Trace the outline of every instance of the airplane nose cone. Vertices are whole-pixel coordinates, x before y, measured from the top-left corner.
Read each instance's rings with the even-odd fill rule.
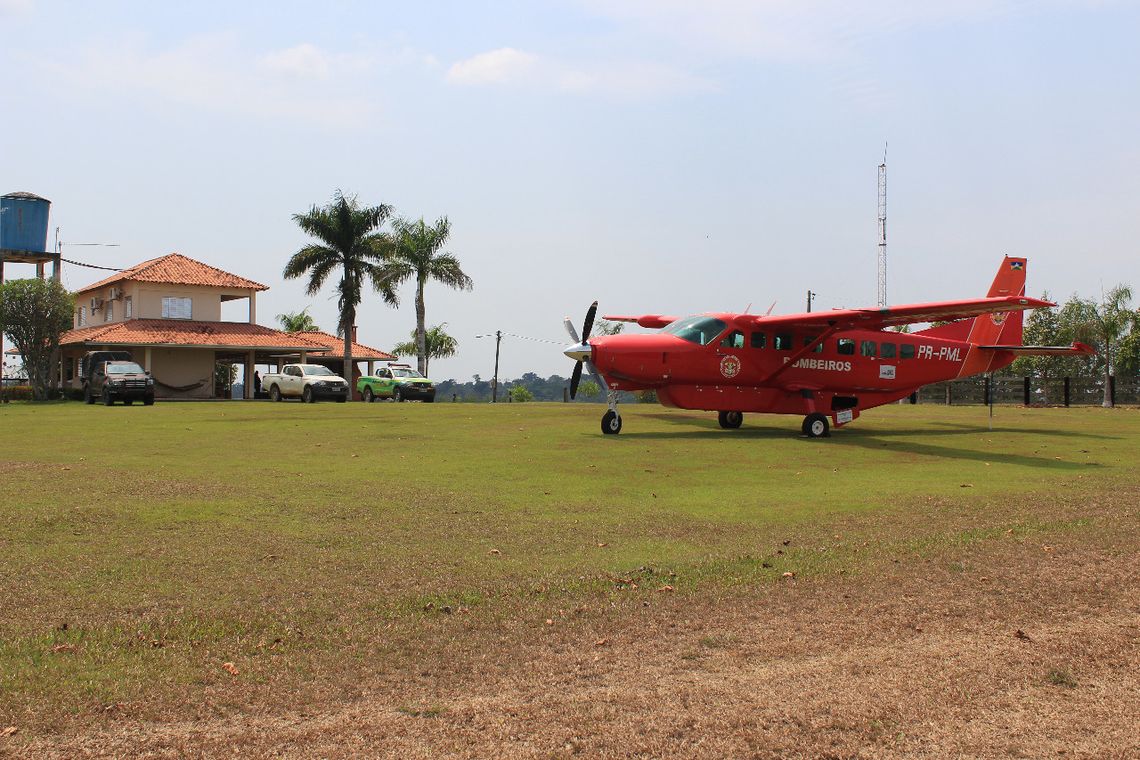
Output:
[[[592,347],[586,343],[580,343],[568,347],[564,351],[564,355],[573,360],[578,361],[589,361],[592,357]]]

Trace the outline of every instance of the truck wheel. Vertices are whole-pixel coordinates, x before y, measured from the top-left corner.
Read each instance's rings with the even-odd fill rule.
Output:
[[[315,399],[312,390],[310,386],[306,386],[303,390],[302,395],[302,403],[315,403]]]
[[[143,402],[145,406],[150,406],[154,404],[155,400],[154,396],[146,396]]]
[[[125,399],[123,403],[128,406],[134,405],[133,404],[133,399]]]
[[[276,402],[280,402],[282,398],[279,387],[276,384],[272,385],[269,393],[271,401]]]
[[[113,399],[108,389],[105,387],[102,393],[102,402],[104,406],[113,406]]]
[[[91,392],[90,386],[85,384],[84,387],[84,402],[87,404],[95,404],[95,399]]]
[[[394,390],[393,395],[394,401],[401,402],[405,401],[403,391],[398,385]]]
[[[363,400],[367,403],[373,403],[375,399],[374,394],[370,386],[366,386],[363,393]]]

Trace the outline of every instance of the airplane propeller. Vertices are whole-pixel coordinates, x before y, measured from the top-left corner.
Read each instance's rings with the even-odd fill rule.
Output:
[[[564,324],[575,345],[567,349],[564,353],[569,358],[575,359],[576,363],[572,374],[570,388],[570,398],[575,399],[580,382],[584,365],[602,388],[606,388],[604,381],[597,373],[589,359],[592,354],[592,349],[588,342],[594,323],[598,306],[598,301],[594,301],[587,311],[583,325],[581,337],[577,333],[572,322],[568,317],[564,319]]]

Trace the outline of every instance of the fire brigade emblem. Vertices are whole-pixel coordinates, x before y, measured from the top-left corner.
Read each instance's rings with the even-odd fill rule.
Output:
[[[730,355],[724,357],[720,363],[720,373],[726,378],[730,379],[738,375],[741,369],[741,362],[736,356]]]
[[[991,313],[991,319],[994,324],[1000,326],[1005,320],[1008,315],[1008,313],[1001,312]]]

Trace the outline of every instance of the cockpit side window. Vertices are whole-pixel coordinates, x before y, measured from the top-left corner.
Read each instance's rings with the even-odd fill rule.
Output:
[[[736,349],[744,347],[744,333],[738,330],[730,331],[721,342],[721,347],[732,348]]]

